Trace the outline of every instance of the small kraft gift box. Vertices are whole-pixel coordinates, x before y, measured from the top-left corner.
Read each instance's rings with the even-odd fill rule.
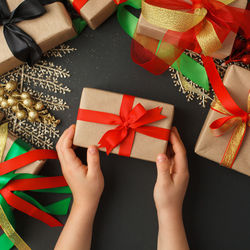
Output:
[[[124,156],[151,161],[156,161],[157,154],[166,152],[170,132],[174,113],[174,106],[169,104],[145,99],[127,95],[120,94],[102,90],[89,88],[84,88],[82,94],[76,125],[76,129],[73,144],[77,146],[87,147],[91,145],[99,145],[100,150]]]
[[[76,35],[76,33],[73,27],[71,19],[63,4],[59,2],[43,5],[37,0],[2,0],[1,3],[0,21],[0,75],[7,72],[25,62],[27,62],[32,65],[41,59],[42,53],[47,51],[72,38]],[[42,1],[46,3],[46,0]]]
[[[211,108],[206,119],[196,144],[195,151],[198,155],[219,163],[223,166],[230,168],[247,175],[250,175],[250,156],[249,152],[250,148],[250,83],[250,71],[247,70],[238,66],[233,65],[228,68],[225,75],[222,86],[216,83],[217,84],[212,85],[216,93],[217,97],[211,105]]]
[[[223,59],[231,54],[237,30],[224,33],[227,35],[222,44],[216,34],[216,32],[220,33],[225,27],[221,26],[221,22],[216,23],[216,20],[221,20],[222,13],[220,10],[220,4],[225,4],[231,7],[235,7],[239,9],[245,9],[247,5],[247,0],[234,0],[230,1],[216,0],[211,0],[211,6],[219,6],[217,9],[219,17],[213,19],[214,13],[210,14],[206,7],[201,8],[203,0],[196,3],[200,2],[201,6],[197,6],[197,16],[190,17],[183,6],[186,4],[186,8],[193,3],[191,0],[182,0],[182,8],[175,10],[172,6],[171,9],[161,7],[152,5],[147,3],[147,0],[142,0],[142,11],[137,26],[137,33],[158,40],[162,40],[167,31],[172,29],[166,29],[165,26],[172,27],[174,31],[180,30],[184,30],[188,27],[195,26],[192,24],[197,22],[197,26],[196,32],[198,29],[200,34],[196,35],[199,45],[200,45],[203,53],[209,56],[219,59]],[[172,33],[172,42],[180,39],[178,34],[176,38]],[[204,15],[204,20],[198,17]],[[212,23],[217,29],[218,30],[212,28]],[[213,52],[207,54],[211,49]],[[202,28],[197,27],[202,24]],[[225,25],[227,30],[229,26]],[[183,24],[179,25],[182,20]],[[183,16],[181,14],[183,8]],[[189,39],[187,35],[185,39]],[[175,41],[174,44],[178,45]],[[241,17],[237,20],[241,20]],[[174,1],[172,1],[173,5]]]
[[[119,1],[111,0],[70,0],[70,1],[75,9],[82,17],[88,24],[90,28],[94,30],[99,26],[115,12]]]

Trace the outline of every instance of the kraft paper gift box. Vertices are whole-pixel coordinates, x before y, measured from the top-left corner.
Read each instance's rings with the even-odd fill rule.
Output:
[[[213,161],[220,163],[232,135],[233,131],[232,129],[223,135],[216,137],[211,132],[209,127],[212,122],[222,117],[226,116],[211,109],[210,110],[201,131],[195,147],[195,152],[199,155]],[[247,106],[248,94],[250,90],[250,71],[249,71],[238,66],[230,66],[226,72],[223,82],[231,96],[239,107],[245,111],[247,111]],[[247,175],[250,175],[250,156],[249,152],[250,148],[250,128],[247,127],[246,133],[236,159],[232,167],[232,169]]]
[[[74,37],[76,33],[73,27],[71,19],[63,4],[59,2],[56,2],[51,4],[46,5],[45,8],[47,12],[43,15],[37,18],[29,20],[22,21],[16,24],[20,28],[36,41],[35,42],[39,45],[43,52],[47,51]],[[0,26],[0,75],[24,63],[15,57],[10,50],[4,36],[3,30],[3,26]],[[10,11],[13,11],[24,0],[7,0]]]
[[[82,94],[80,105],[80,109],[84,109],[104,112],[119,115],[121,105],[123,98],[123,94],[120,94],[107,91],[89,88],[84,88]],[[157,154],[166,152],[168,142],[165,140],[158,139],[136,132],[130,157],[152,161],[156,161]],[[85,121],[77,120],[76,125],[76,129],[73,144],[77,146],[86,147],[93,145],[97,145],[102,136],[108,131],[118,126],[116,125],[109,125]],[[174,112],[174,106],[169,104],[135,97],[133,107],[140,103],[147,110],[149,110],[158,107],[162,107],[161,115],[166,116],[166,118],[149,124],[147,125],[158,127],[169,130],[171,129]],[[113,149],[112,153],[119,154],[119,145]],[[104,147],[99,149],[103,151],[107,151]]]
[[[143,35],[153,38],[157,40],[162,40],[167,30],[163,28],[159,27],[156,26],[150,23],[144,18],[142,14],[141,13],[137,26],[137,33]],[[224,41],[221,48],[212,54],[209,56],[211,56],[218,59],[223,59],[231,54],[235,38],[236,38],[236,34],[234,32],[230,32]],[[247,5],[247,0],[237,0],[233,2],[228,6],[230,6],[245,9]],[[191,3],[191,1],[187,0],[186,1],[187,3]]]
[[[86,1],[84,0],[70,0],[70,1],[73,5],[73,6],[76,10],[83,18],[88,24],[90,28],[94,30],[99,26],[115,12],[117,6],[114,1],[115,0],[89,0],[82,6],[81,2],[82,3]]]

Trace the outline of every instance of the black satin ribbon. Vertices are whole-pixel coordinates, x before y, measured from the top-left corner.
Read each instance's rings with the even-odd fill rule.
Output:
[[[30,65],[32,65],[41,59],[42,54],[42,50],[30,36],[15,24],[25,20],[29,20],[37,18],[43,15],[46,11],[43,5],[44,4],[55,2],[55,0],[25,0],[15,9],[11,13],[8,6],[6,0],[0,0],[0,25],[3,25],[3,30],[6,41],[11,51],[15,57],[24,62],[26,62]]]

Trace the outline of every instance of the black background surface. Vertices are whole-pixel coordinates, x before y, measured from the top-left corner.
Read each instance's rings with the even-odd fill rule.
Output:
[[[175,115],[174,124],[179,130],[187,149],[189,162],[190,181],[184,204],[184,221],[191,250],[244,250],[250,249],[250,178],[234,171],[223,168],[212,162],[194,154],[194,146],[208,111],[202,108],[195,102],[187,103],[185,96],[180,93],[173,83],[169,71],[160,76],[154,76],[132,62],[130,55],[130,48],[131,40],[120,27],[114,15],[94,32],[88,28],[76,39],[67,43],[78,50],[62,58],[51,59],[55,63],[67,68],[72,74],[71,78],[63,81],[73,90],[70,94],[66,94],[65,98],[70,105],[70,109],[63,112],[58,112],[58,116],[62,119],[61,131],[75,122],[81,93],[83,87],[91,87],[118,92],[170,103],[175,105]],[[156,168],[154,163],[112,155],[108,157],[101,152],[101,162],[105,180],[105,188],[96,217],[94,228],[92,250],[156,250],[157,234],[157,218],[152,195],[156,177]],[[62,228],[52,228],[15,210],[17,230],[33,249],[53,249]],[[61,174],[60,166],[57,161],[48,161],[40,174],[49,176]],[[46,194],[35,195],[46,204],[62,197],[62,195],[51,196]],[[85,162],[85,150],[81,154]],[[67,218],[62,216],[60,220],[64,222]]]

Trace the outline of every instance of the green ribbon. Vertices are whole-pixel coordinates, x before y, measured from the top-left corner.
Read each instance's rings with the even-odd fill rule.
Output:
[[[67,214],[71,200],[70,197],[51,204],[46,206],[44,206],[32,197],[24,192],[18,191],[14,191],[14,194],[45,212],[54,215],[63,215]],[[31,145],[28,144],[20,139],[17,139],[12,145],[6,157],[5,156],[5,161],[11,159],[29,151],[31,149]],[[11,172],[4,175],[0,176],[0,189],[7,185],[9,181],[13,180],[22,179],[39,178],[43,176],[24,173],[17,173]],[[5,213],[13,228],[15,228],[15,222],[12,208],[8,205],[3,196],[0,193],[0,203]],[[58,188],[31,190],[32,191],[37,192],[60,193],[64,193],[68,194],[72,192],[69,187],[58,187]],[[7,250],[11,249],[14,245],[11,240],[7,237],[4,232],[0,237],[0,246],[1,250]]]
[[[73,39],[79,36],[82,31],[84,30],[87,25],[86,21],[79,17],[80,18],[76,18],[72,20],[73,24],[74,27],[77,34],[78,35],[73,38]]]
[[[209,83],[205,68],[197,62],[185,54],[183,53],[179,58],[180,62],[180,66],[177,65],[177,62],[175,62],[171,65],[175,70],[180,71],[186,77],[201,87],[208,91],[209,89]],[[126,5],[132,7],[136,9],[140,9],[141,7],[141,0],[129,0],[124,3],[118,6],[117,16],[120,24],[124,31],[132,38],[133,38],[136,28],[138,20],[138,18],[131,13],[126,9]],[[160,45],[161,41],[159,41]]]

